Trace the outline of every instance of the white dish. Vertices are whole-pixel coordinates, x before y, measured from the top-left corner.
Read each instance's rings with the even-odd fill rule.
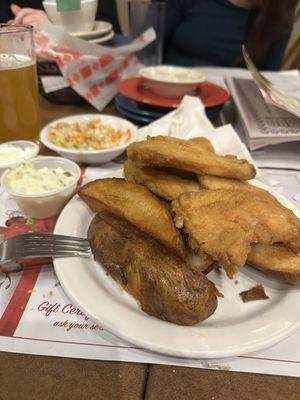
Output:
[[[104,268],[92,260],[75,258],[54,260],[54,267],[62,286],[72,301],[93,320],[109,331],[125,340],[143,348],[169,355],[190,358],[221,358],[242,355],[266,348],[275,344],[295,332],[300,326],[299,314],[300,310],[300,292],[299,288],[282,283],[255,270],[248,267],[243,268],[236,278],[240,282],[236,285],[222,274],[210,273],[209,278],[216,283],[219,289],[225,295],[224,299],[219,299],[219,304],[215,314],[205,321],[195,326],[189,327],[180,326],[163,321],[145,314],[140,308],[137,301],[123,290],[113,279],[106,275]],[[63,210],[56,224],[55,233],[85,237],[93,214],[79,197],[75,196]],[[239,293],[252,287],[258,283],[263,284],[270,299],[263,301],[243,303],[240,298]],[[256,185],[270,191],[282,203],[291,209],[300,217],[300,213],[291,202],[262,183],[255,181]]]
[[[24,140],[19,140],[17,141],[13,141],[2,143],[1,142],[0,147],[3,146],[11,146],[20,147],[21,149],[30,148],[32,151],[25,156],[21,158],[5,164],[0,166],[0,178],[6,169],[15,167],[21,163],[30,159],[36,157],[39,152],[39,145],[33,142]]]
[[[187,94],[195,94],[196,89],[199,84],[205,81],[205,77],[198,69],[190,68],[161,65],[163,66],[159,66],[145,67],[139,70],[139,75],[144,78],[144,85],[154,93],[160,96],[176,98],[178,97],[182,97]]]
[[[89,42],[92,43],[98,44],[103,43],[108,41],[114,37],[114,31],[110,32],[109,34],[102,36],[98,38],[92,39],[88,39]]]
[[[52,190],[46,193],[38,194],[27,194],[17,193],[10,189],[6,183],[7,177],[10,172],[8,169],[2,176],[1,181],[1,185],[5,191],[7,191],[12,198],[18,205],[27,217],[42,219],[43,218],[48,218],[58,214],[67,202],[74,194],[76,191],[77,183],[81,175],[80,169],[78,165],[70,160],[59,157],[44,157],[37,157],[31,161],[36,169],[44,168],[45,167],[51,169],[62,168],[63,170],[72,172],[76,179],[64,187],[56,190]]]
[[[91,31],[94,26],[97,10],[98,4],[98,0],[81,0],[81,6],[80,10],[72,11],[65,11],[61,12],[57,11],[57,6],[56,1],[51,0],[43,1],[43,5],[48,16],[51,21],[56,25],[60,27],[69,33],[73,33],[85,31]]]
[[[168,83],[197,84],[201,83],[205,80],[205,76],[198,70],[193,68],[189,68],[173,66],[161,65],[163,66],[155,66],[145,67],[139,70],[139,74],[143,77],[147,79]]]
[[[72,160],[80,164],[95,164],[97,165],[107,163],[120,155],[132,141],[135,141],[137,137],[137,127],[133,124],[125,119],[113,116],[102,114],[80,114],[78,115],[70,116],[55,120],[44,127],[40,133],[40,140],[45,146],[64,157]],[[96,118],[100,118],[104,123],[112,125],[116,129],[120,129],[123,131],[129,129],[132,134],[131,139],[127,142],[115,147],[103,150],[80,151],[59,147],[53,144],[47,137],[49,127],[61,122],[71,123],[85,121],[89,121]]]
[[[109,33],[112,29],[112,24],[108,22],[104,21],[95,21],[94,26],[91,30],[71,33],[72,36],[75,36],[84,39],[90,39],[97,38],[104,35]]]

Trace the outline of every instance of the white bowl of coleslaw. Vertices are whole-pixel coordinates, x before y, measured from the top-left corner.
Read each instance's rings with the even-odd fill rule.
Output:
[[[109,162],[123,153],[128,145],[137,138],[137,127],[133,124],[125,119],[113,116],[101,114],[80,114],[59,119],[52,122],[44,127],[40,134],[40,141],[47,147],[64,157],[72,160],[79,164],[90,164],[97,165]]]

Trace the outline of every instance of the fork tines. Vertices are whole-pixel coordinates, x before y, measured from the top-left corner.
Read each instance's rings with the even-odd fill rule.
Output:
[[[88,240],[81,238],[74,237],[70,236],[60,235],[55,234],[28,233],[19,237],[22,239],[24,245],[37,245],[41,246],[44,245],[48,246],[50,245],[73,246],[85,248],[86,247],[90,247]]]
[[[18,241],[19,239],[22,249],[22,253],[26,256],[30,256],[32,253],[35,256],[40,256],[51,255],[59,257],[71,255],[80,255],[84,256],[90,254],[90,246],[89,242],[85,239],[62,235],[45,234],[37,233],[28,233],[14,238]]]

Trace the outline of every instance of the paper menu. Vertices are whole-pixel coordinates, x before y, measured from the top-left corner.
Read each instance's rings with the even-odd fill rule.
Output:
[[[285,76],[281,74],[274,74],[270,79],[275,86],[279,89],[285,92],[287,95],[292,96],[300,100],[300,76],[298,72],[298,75],[294,76]]]
[[[265,102],[253,80],[234,78],[227,78],[226,81],[227,84],[239,113],[240,118],[243,124],[247,142],[251,150],[254,150],[268,145],[300,140],[300,119],[286,111],[273,107]]]
[[[243,56],[247,67],[259,89],[264,99],[267,103],[280,109],[285,110],[296,116],[300,119],[300,99],[293,93],[288,93],[288,91],[281,88],[272,81],[270,81],[258,70],[253,62],[250,57],[247,51],[245,46],[243,44],[242,49]],[[293,82],[296,92],[300,93],[299,92],[300,84],[300,79],[299,75]],[[286,88],[287,86],[286,82],[282,82]]]

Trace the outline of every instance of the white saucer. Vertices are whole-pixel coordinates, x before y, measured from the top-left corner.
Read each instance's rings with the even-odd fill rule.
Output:
[[[89,42],[92,43],[98,44],[106,42],[113,38],[114,34],[114,31],[112,31],[106,35],[98,37],[94,39],[88,39]]]
[[[112,26],[113,25],[108,22],[104,21],[95,21],[95,24],[93,29],[89,31],[71,33],[72,36],[78,37],[84,39],[91,39],[96,38],[105,34],[106,34],[112,30]]]

